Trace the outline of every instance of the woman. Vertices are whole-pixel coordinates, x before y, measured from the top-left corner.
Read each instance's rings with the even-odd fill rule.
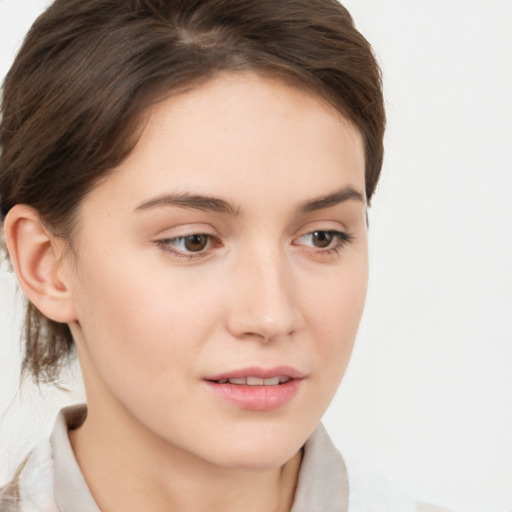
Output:
[[[86,387],[87,405],[63,410],[48,441],[34,449],[2,494],[1,510],[126,510],[317,511],[369,510],[359,479],[349,472],[319,423],[340,382],[349,359],[364,303],[367,279],[367,208],[376,186],[382,164],[384,116],[379,70],[367,41],[355,30],[348,12],[334,0],[259,1],[57,0],[34,24],[6,80],[3,95],[0,190],[5,243],[19,282],[28,298],[25,369],[39,380],[53,380],[72,350],[76,348]],[[415,510],[413,503],[387,493],[380,510]]]

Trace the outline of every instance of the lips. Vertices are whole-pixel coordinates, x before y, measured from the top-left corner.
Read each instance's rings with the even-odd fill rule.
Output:
[[[224,373],[206,377],[205,380],[212,381],[229,380],[231,379],[252,377],[260,379],[268,379],[278,377],[293,379],[301,379],[305,377],[303,373],[296,369],[289,366],[281,366],[270,368],[264,368],[253,366],[244,368],[232,370]]]
[[[277,376],[265,379],[253,376],[246,377],[241,377],[225,379],[220,379],[216,382],[220,384],[230,383],[236,385],[248,385],[252,386],[259,385],[263,385],[267,386],[283,384],[289,381],[291,377],[285,376]]]
[[[208,390],[218,397],[241,409],[256,411],[268,411],[277,409],[289,403],[297,394],[305,375],[296,369],[288,366],[282,366],[268,369],[254,367],[239,369],[208,377],[204,380]]]

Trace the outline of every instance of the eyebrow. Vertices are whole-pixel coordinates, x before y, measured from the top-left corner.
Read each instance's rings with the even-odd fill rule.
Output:
[[[237,216],[240,211],[240,207],[222,199],[208,196],[186,193],[171,193],[162,195],[144,202],[136,207],[135,211],[145,210],[165,206],[176,206],[184,208],[194,209]]]
[[[310,200],[306,201],[299,206],[297,210],[298,214],[304,214],[323,209],[329,208],[350,200],[354,200],[365,203],[365,200],[363,194],[350,185],[344,187],[333,193]]]
[[[135,209],[136,212],[164,206],[177,206],[179,207],[226,214],[232,216],[240,215],[241,207],[219,198],[197,194],[183,193],[168,193],[146,201],[138,205]],[[297,213],[301,215],[315,211],[332,207],[349,200],[355,200],[365,203],[364,195],[349,184],[335,192],[301,203],[297,209]]]

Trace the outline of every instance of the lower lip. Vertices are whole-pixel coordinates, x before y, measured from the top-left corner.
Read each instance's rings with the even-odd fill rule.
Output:
[[[293,399],[298,392],[302,379],[292,379],[289,381],[279,385],[270,386],[258,385],[254,386],[246,385],[239,385],[227,383],[221,384],[210,381],[205,381],[208,387],[212,392],[243,409],[255,411],[268,411],[275,410],[285,405]]]

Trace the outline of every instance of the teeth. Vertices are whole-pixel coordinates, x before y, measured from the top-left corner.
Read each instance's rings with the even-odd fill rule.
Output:
[[[234,384],[243,385],[247,384],[247,379],[242,377],[240,378],[232,378],[228,379],[231,384]]]
[[[232,384],[239,385],[262,386],[260,385],[273,386],[288,382],[290,378],[286,376],[277,376],[270,378],[264,379],[256,377],[250,376],[246,378],[242,377],[238,378],[223,379],[219,379],[217,382],[220,384],[224,384],[228,382]]]
[[[247,385],[263,385],[264,383],[264,379],[259,378],[255,377],[247,377]]]

